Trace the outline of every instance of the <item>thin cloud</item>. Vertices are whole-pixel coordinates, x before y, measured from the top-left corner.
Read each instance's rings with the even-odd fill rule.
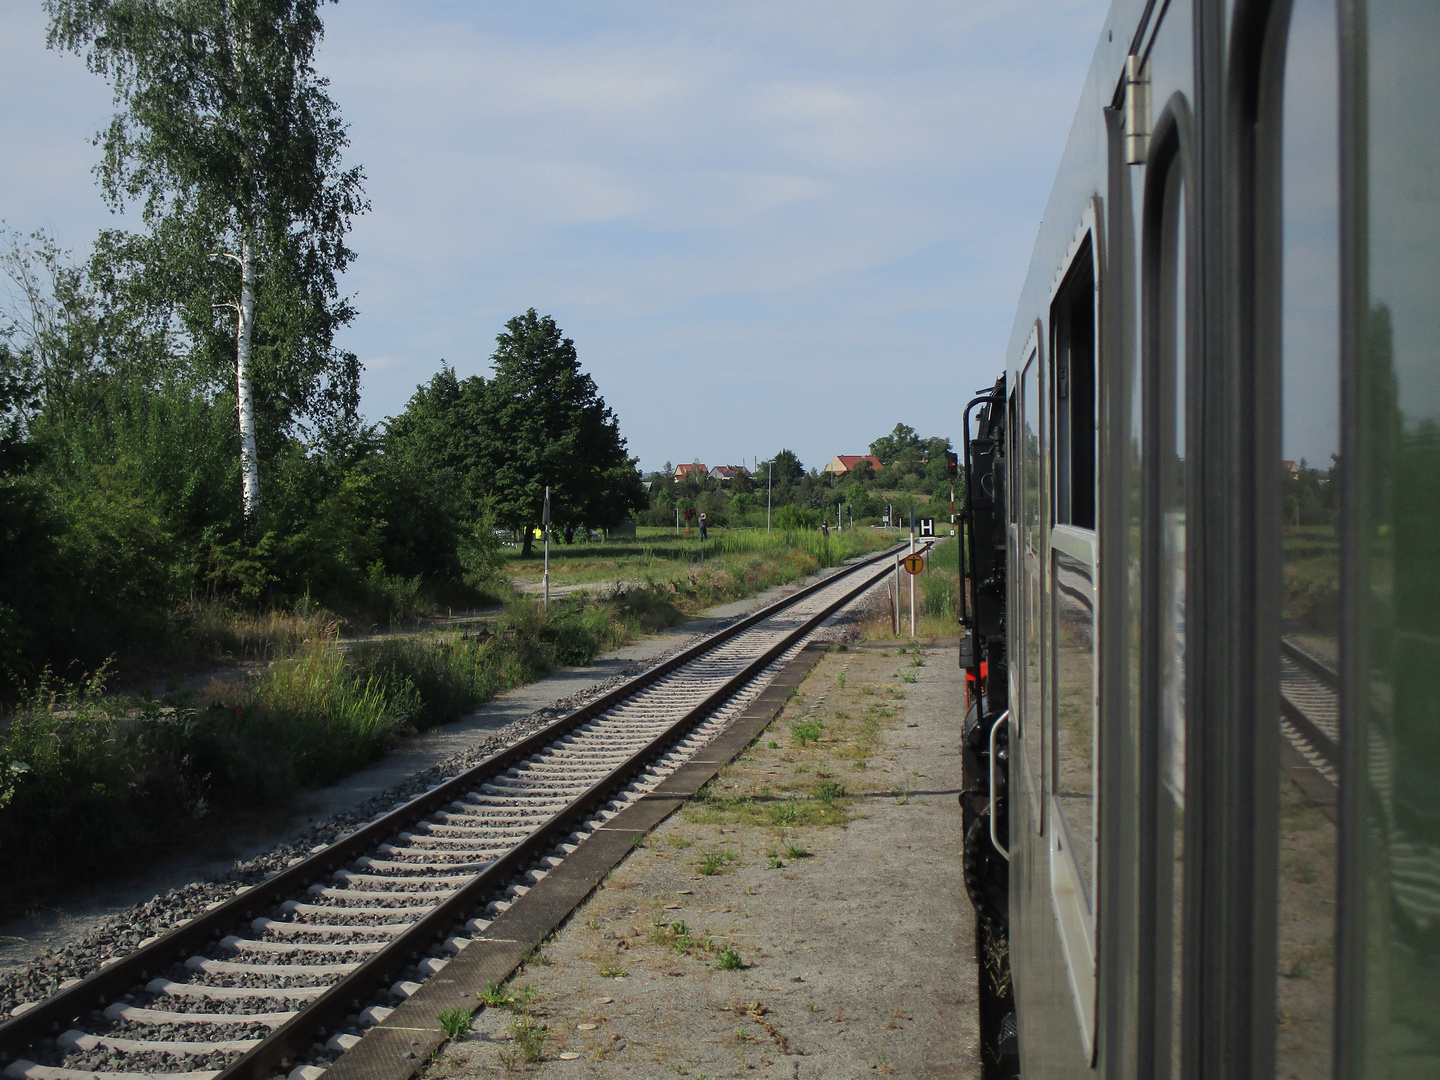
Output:
[[[317,60],[352,131],[350,161],[365,166],[373,212],[357,221],[351,243],[360,256],[344,280],[361,313],[341,342],[367,359],[363,409],[372,420],[396,413],[445,358],[463,374],[484,371],[504,320],[532,305],[557,317],[622,421],[622,429],[648,469],[669,460],[736,460],[790,445],[810,465],[860,448],[899,420],[954,437],[965,397],[999,370],[1025,266],[1107,3],[1097,0],[743,2],[698,6],[651,0],[605,3],[349,0],[326,9],[327,34]],[[91,135],[109,119],[109,90],[76,59],[43,51],[44,17],[29,9],[0,13],[0,102],[24,98],[31,108],[0,104],[0,138],[27,157],[0,165],[0,204],[11,227],[61,221],[64,241],[80,249],[110,219],[93,184]]]

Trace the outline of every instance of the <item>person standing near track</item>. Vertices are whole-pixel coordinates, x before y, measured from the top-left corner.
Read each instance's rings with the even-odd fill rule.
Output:
[[[699,516],[699,538],[703,543],[708,539],[707,520],[707,515],[703,511]]]

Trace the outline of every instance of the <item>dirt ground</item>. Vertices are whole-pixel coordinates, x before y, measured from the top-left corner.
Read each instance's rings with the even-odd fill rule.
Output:
[[[504,988],[493,988],[468,1037],[449,1043],[426,1071],[427,1080],[500,1076],[841,1078],[872,1076],[943,1078],[978,1076],[973,919],[960,879],[958,700],[963,687],[954,649],[929,649],[921,656],[872,648],[827,654],[766,733],[681,811],[660,826]]]

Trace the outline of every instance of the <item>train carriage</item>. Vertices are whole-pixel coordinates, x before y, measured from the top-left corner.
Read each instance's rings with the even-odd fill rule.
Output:
[[[1116,0],[1102,32],[1031,260],[1001,378],[966,409],[965,663],[978,692],[965,719],[965,883],[979,910],[984,1070],[989,1077],[1440,1077],[1440,239],[1440,7],[1431,0]]]

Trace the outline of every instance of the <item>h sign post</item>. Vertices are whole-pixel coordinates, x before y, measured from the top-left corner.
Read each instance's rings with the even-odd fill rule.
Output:
[[[934,528],[934,518],[921,518],[918,523],[919,525],[919,537],[934,537],[935,533]]]

